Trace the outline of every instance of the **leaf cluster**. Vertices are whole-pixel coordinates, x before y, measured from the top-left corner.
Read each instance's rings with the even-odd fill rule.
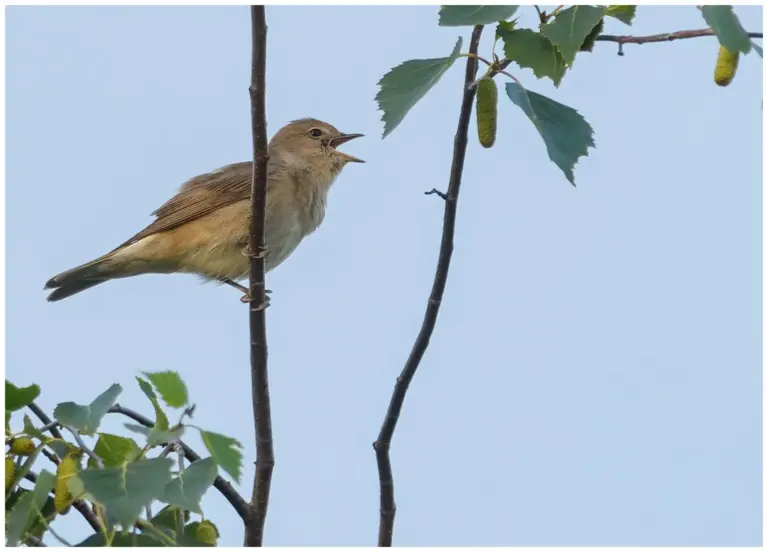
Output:
[[[23,416],[23,425],[20,431],[11,430],[14,413],[33,404],[40,394],[39,386],[18,387],[6,380],[6,545],[37,544],[47,532],[58,538],[51,524],[58,517],[70,514],[72,504],[94,520],[99,530],[77,546],[208,546],[217,544],[218,532],[209,520],[190,521],[190,514],[204,515],[200,500],[215,481],[220,467],[238,482],[242,472],[242,445],[235,439],[202,429],[184,421],[194,414],[186,386],[177,372],[144,372],[136,381],[154,409],[155,419],[151,427],[129,423],[124,425],[140,439],[99,431],[106,413],[122,413],[117,400],[122,391],[120,384],[114,384],[88,404],[66,402],[58,404],[53,412],[53,421],[38,428],[27,414]],[[180,440],[187,429],[197,429],[210,455],[185,465]],[[42,469],[33,472],[43,454],[53,463],[55,473]],[[177,423],[170,424],[167,408],[179,410]],[[162,508],[155,516],[150,513],[158,503]]]
[[[572,108],[531,90],[507,70],[510,66],[531,69],[537,79],[548,79],[558,88],[567,73],[572,70],[579,54],[589,54],[598,40],[606,18],[612,18],[631,26],[636,15],[637,5],[592,6],[586,5],[560,6],[551,13],[544,12],[535,6],[538,26],[530,28],[520,27],[519,6],[449,6],[440,7],[438,22],[439,26],[458,27],[496,24],[495,39],[490,56],[477,58],[488,66],[482,78],[504,76],[512,80],[504,85],[508,99],[524,113],[542,137],[550,160],[558,166],[571,184],[575,185],[574,168],[579,159],[588,155],[589,148],[595,148],[594,131],[582,115]],[[445,74],[459,57],[470,55],[461,53],[462,41],[460,36],[448,57],[406,61],[386,73],[379,82],[379,91],[376,97],[384,125],[383,137],[387,137],[404,119],[407,114]],[[753,48],[761,53],[740,24],[731,6],[705,6],[698,9],[722,45],[732,51],[747,53]],[[504,57],[500,59],[495,49],[500,43]]]

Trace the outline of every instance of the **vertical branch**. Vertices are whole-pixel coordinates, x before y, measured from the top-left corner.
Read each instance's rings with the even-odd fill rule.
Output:
[[[253,406],[256,443],[256,470],[248,518],[245,524],[244,546],[262,546],[263,533],[268,504],[274,460],[272,441],[271,414],[267,367],[267,349],[265,311],[267,304],[265,289],[265,232],[267,167],[268,157],[266,131],[265,97],[266,47],[266,27],[265,6],[251,6],[252,34],[252,76],[250,90],[254,162],[251,195],[251,221],[249,245],[250,257],[249,317],[250,321],[250,352]]]
[[[444,217],[442,237],[437,267],[422,326],[403,369],[397,380],[384,421],[377,439],[373,444],[375,451],[379,475],[380,491],[380,520],[378,546],[391,546],[392,542],[396,507],[394,497],[394,486],[391,463],[389,453],[391,442],[409,385],[425,353],[435,326],[444,291],[453,250],[453,240],[457,207],[468,137],[468,130],[475,93],[474,82],[477,70],[477,59],[471,55],[467,60],[463,91],[464,90],[457,131],[454,140],[453,158],[447,192],[442,196],[445,202]],[[470,54],[476,54],[483,27],[479,25],[473,29],[469,50]]]

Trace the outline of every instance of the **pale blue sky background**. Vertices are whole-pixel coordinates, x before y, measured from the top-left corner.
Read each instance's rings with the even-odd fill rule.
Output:
[[[542,141],[521,110],[502,100],[498,142],[491,151],[476,144],[474,120],[459,209],[453,266],[436,332],[409,394],[392,448],[398,509],[396,545],[758,545],[761,541],[761,58],[744,56],[734,83],[724,90],[712,82],[718,42],[707,38],[631,47],[619,58],[614,44],[598,43],[593,55],[580,55],[558,91],[526,70],[515,72],[528,87],[578,109],[595,128],[597,147],[576,168],[576,190],[548,159]],[[47,304],[41,287],[50,276],[108,251],[151,221],[149,216],[186,178],[251,156],[249,99],[250,23],[248,8],[13,8],[7,10],[7,367],[14,383],[43,383],[42,403],[49,411],[61,400],[89,401],[115,381],[125,385],[121,403],[151,413],[132,377],[142,370],[179,370],[198,405],[195,423],[242,439],[247,457],[242,491],[250,496],[253,450],[246,309],[235,290],[202,284],[193,276],[148,276],[109,283],[58,304]],[[326,222],[267,281],[274,294],[268,325],[276,459],[266,541],[270,545],[372,545],[378,528],[378,484],[372,442],[377,435],[393,385],[419,328],[433,276],[442,222],[443,202],[421,192],[447,185],[464,68],[458,64],[385,142],[374,98],[380,76],[403,60],[445,56],[468,28],[439,28],[436,7],[269,8],[268,107],[269,135],[291,119],[310,115],[366,137],[345,147],[369,163],[347,167],[331,193]],[[609,19],[605,32],[647,34],[705,26],[697,9],[641,7],[633,29]],[[203,504],[223,533],[222,544],[238,545],[242,537],[240,520],[215,491]],[[762,31],[761,7],[737,9],[748,30]],[[58,528],[72,540],[84,535],[85,524],[74,514]],[[488,28],[480,50],[488,56],[494,30]],[[105,429],[122,432],[120,419],[108,418]],[[533,8],[521,10],[530,24]]]

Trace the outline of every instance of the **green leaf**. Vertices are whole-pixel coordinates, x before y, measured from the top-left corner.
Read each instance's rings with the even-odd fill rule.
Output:
[[[763,57],[763,48],[754,42],[752,42],[752,47],[761,58]]]
[[[500,21],[497,25],[495,35],[495,40],[500,40],[503,38],[501,33],[514,31],[516,28],[517,20],[513,20],[511,21]]]
[[[559,85],[566,71],[565,63],[562,56],[558,50],[545,36],[529,29],[507,31],[499,27],[496,34],[504,41],[504,51],[505,57],[517,63],[520,67],[532,69],[537,78],[549,77],[555,85]]]
[[[48,530],[48,521],[53,519],[56,514],[53,497],[48,495],[43,506],[40,511],[42,518],[39,516],[33,516],[32,523],[26,532],[26,536],[31,535],[38,538],[42,538],[43,534]],[[22,544],[29,544],[29,538],[22,538]]]
[[[534,124],[544,140],[549,157],[564,173],[567,179],[575,186],[573,169],[579,158],[588,155],[588,147],[595,147],[593,139],[593,129],[577,111],[537,93],[525,89],[516,83],[507,83],[506,88],[507,94],[514,104],[520,107]]]
[[[179,440],[183,435],[185,430],[184,426],[175,426],[174,428],[167,430],[159,430],[152,428],[148,428],[142,425],[129,423],[125,423],[124,426],[130,430],[141,434],[147,437],[148,444],[152,447],[161,443],[167,443]]]
[[[169,422],[167,416],[160,405],[156,394],[150,383],[139,377],[135,377],[141,389],[152,403],[155,410],[155,415],[156,419],[155,424],[155,428],[161,430],[167,430],[169,426]]]
[[[103,460],[105,467],[116,467],[128,462],[135,460],[141,453],[141,449],[133,439],[106,433],[100,433],[99,438],[93,450],[95,454]],[[96,467],[95,461],[89,457],[88,464],[89,467]]]
[[[178,441],[182,438],[185,430],[184,426],[176,426],[168,431],[161,431],[153,429],[149,432],[148,439],[148,445],[153,446],[163,443],[168,443]]]
[[[541,27],[541,33],[549,39],[560,51],[567,66],[571,66],[575,58],[586,38],[599,22],[604,15],[605,7],[585,6],[574,6],[560,12],[553,21]]]
[[[154,547],[167,546],[165,542],[160,541],[145,533],[139,533],[135,534],[123,531],[116,533],[112,541],[112,547]],[[80,547],[104,547],[107,545],[105,535],[101,532],[90,535],[88,538],[73,546]]]
[[[187,387],[178,373],[174,371],[166,371],[162,372],[143,372],[150,380],[162,397],[165,402],[171,407],[176,408],[182,408],[188,404],[188,394]]]
[[[82,434],[87,435],[91,435],[95,434],[103,417],[107,412],[115,403],[119,395],[122,391],[122,387],[118,384],[114,384],[110,388],[100,395],[89,405],[82,405],[72,402],[60,403],[54,410],[54,416],[62,425],[69,426],[77,430]]]
[[[636,15],[637,6],[631,5],[616,5],[614,6],[608,6],[605,11],[605,15],[615,18],[629,26],[631,26],[634,18]]]
[[[6,495],[11,489],[12,491],[31,469],[45,445],[41,442],[23,462],[16,471],[13,482],[11,484],[6,490]]]
[[[501,6],[497,5],[489,6],[465,6],[450,5],[446,6],[441,6],[439,14],[439,26],[467,26],[482,25],[494,23],[508,19],[514,15],[519,6]]]
[[[200,500],[213,483],[217,475],[217,464],[211,457],[195,461],[166,485],[161,501],[178,506],[195,513],[202,514]]]
[[[137,520],[146,506],[163,494],[165,485],[171,480],[171,468],[174,462],[169,458],[143,459],[118,467],[99,469],[87,469],[78,474],[87,493],[106,507],[108,514],[124,528],[130,528]]]
[[[746,54],[750,51],[752,44],[748,34],[742,26],[738,18],[733,11],[732,5],[720,5],[718,6],[701,6],[702,15],[707,24],[711,28],[718,38],[720,44],[731,52],[742,52]]]
[[[29,436],[37,439],[44,442],[50,439],[50,438],[37,429],[29,416],[25,414],[23,420],[23,432]]]
[[[379,107],[383,113],[382,120],[385,124],[385,128],[382,138],[386,137],[402,122],[406,115],[414,106],[439,80],[458,58],[462,44],[462,38],[459,37],[450,56],[443,58],[413,60],[407,61],[394,68],[384,75],[378,84],[380,89],[376,97]]]
[[[6,524],[6,541],[8,546],[16,546],[22,538],[26,534],[42,512],[48,498],[48,494],[54,488],[55,476],[43,469],[38,475],[34,489],[24,495],[17,501],[7,517]]]
[[[182,527],[189,520],[190,516],[189,512],[178,507],[169,505],[160,510],[151,520],[151,524],[156,528],[164,531],[168,534],[173,534],[175,539],[177,530]]]
[[[5,390],[5,407],[7,411],[14,411],[22,409],[32,403],[40,394],[40,388],[36,383],[26,387],[19,388],[7,380],[6,379]]]
[[[242,444],[237,440],[217,433],[200,430],[201,437],[206,447],[215,461],[220,466],[239,483],[242,469]]]

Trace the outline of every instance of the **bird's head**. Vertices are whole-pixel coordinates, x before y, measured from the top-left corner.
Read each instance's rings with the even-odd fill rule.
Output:
[[[316,119],[307,118],[294,121],[283,127],[274,135],[269,146],[270,154],[276,154],[283,158],[289,165],[293,165],[320,168],[328,167],[338,173],[348,162],[365,163],[361,159],[336,149],[347,141],[364,136],[360,134],[348,134],[341,132],[332,125]]]

